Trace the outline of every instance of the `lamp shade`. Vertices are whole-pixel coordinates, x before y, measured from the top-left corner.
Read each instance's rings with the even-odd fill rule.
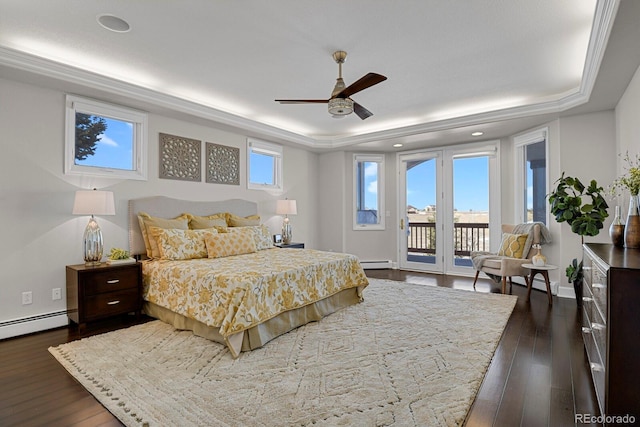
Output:
[[[296,200],[284,199],[286,200],[277,200],[276,209],[276,214],[283,215],[297,215],[297,207]]]
[[[115,215],[114,193],[110,191],[100,191],[95,189],[93,190],[76,190],[72,214],[77,215]]]

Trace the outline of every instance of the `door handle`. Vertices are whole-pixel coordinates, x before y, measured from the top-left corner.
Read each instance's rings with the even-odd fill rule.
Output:
[[[401,219],[400,222],[400,229],[403,230],[404,230],[404,223],[405,225],[404,219]]]

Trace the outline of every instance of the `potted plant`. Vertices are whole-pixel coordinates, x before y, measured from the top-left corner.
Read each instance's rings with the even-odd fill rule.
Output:
[[[570,226],[573,233],[581,236],[581,244],[584,244],[584,236],[597,236],[604,225],[604,221],[608,216],[608,205],[603,196],[604,189],[596,184],[596,180],[591,180],[590,185],[586,188],[577,177],[565,177],[564,171],[561,176],[556,182],[556,188],[548,196],[550,211],[554,216],[557,222],[567,222]],[[566,275],[570,283],[573,283],[577,304],[581,307],[582,297],[583,273],[583,263],[574,258],[572,262],[566,269]],[[583,200],[586,196],[589,199]]]

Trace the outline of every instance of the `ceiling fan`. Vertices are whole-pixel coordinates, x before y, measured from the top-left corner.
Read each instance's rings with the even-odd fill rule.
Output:
[[[347,52],[343,51],[337,51],[333,53],[333,58],[338,65],[339,69],[339,75],[335,86],[329,99],[276,99],[275,101],[284,104],[323,103],[327,103],[329,113],[334,117],[338,118],[343,117],[354,112],[363,120],[371,116],[373,114],[361,105],[351,99],[350,96],[356,93],[382,82],[388,78],[376,73],[369,73],[347,87],[342,77],[342,64],[346,61]]]

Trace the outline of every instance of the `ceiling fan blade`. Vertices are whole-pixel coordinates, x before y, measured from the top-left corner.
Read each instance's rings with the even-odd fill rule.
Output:
[[[347,98],[354,94],[384,81],[388,78],[384,76],[376,73],[369,73],[364,76],[344,89],[335,96],[338,98]]]
[[[311,103],[328,103],[329,100],[322,100],[314,99],[316,100],[310,99],[305,100],[297,99],[299,100],[289,99],[276,99],[275,101],[280,103],[283,104],[290,104]]]
[[[363,120],[373,115],[373,113],[372,113],[361,105],[356,102],[354,102],[353,106],[354,110],[354,114],[355,113]]]

